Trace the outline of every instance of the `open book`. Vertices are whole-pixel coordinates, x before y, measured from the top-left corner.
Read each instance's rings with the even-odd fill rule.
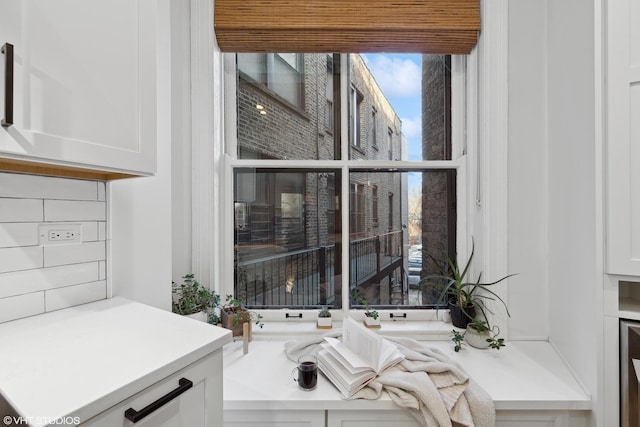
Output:
[[[392,343],[350,318],[346,318],[343,323],[343,337],[342,342],[334,338],[326,337],[318,354],[318,367],[346,398],[350,397],[365,386],[378,375],[385,370],[401,361],[405,357]]]

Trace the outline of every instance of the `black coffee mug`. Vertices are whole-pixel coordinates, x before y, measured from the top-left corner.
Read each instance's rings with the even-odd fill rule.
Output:
[[[310,391],[315,389],[317,385],[318,371],[317,358],[312,355],[303,355],[298,358],[297,375],[297,381],[299,388],[305,391]]]

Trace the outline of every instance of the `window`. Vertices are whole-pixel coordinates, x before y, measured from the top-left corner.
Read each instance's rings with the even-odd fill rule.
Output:
[[[378,205],[378,188],[375,184],[372,187],[372,199],[371,197],[372,205],[372,224],[375,229],[379,226]]]
[[[238,55],[237,67],[244,77],[267,88],[280,97],[297,107],[304,108],[304,95],[302,78],[304,71],[303,55],[298,54],[286,53],[271,53],[263,54],[256,53]]]
[[[327,131],[332,133],[334,129],[334,89],[335,91],[333,76],[334,72],[333,61],[333,57],[329,54],[326,59],[327,61],[327,81],[325,89],[327,102],[326,103],[325,119],[325,123]]]
[[[350,183],[350,231],[353,236],[358,236],[365,232],[365,187],[363,184],[355,183]]]
[[[361,112],[361,104],[363,100],[363,97],[353,85],[350,89],[349,106],[349,137],[352,146],[358,147],[362,147],[361,125],[360,121],[361,117],[360,110]]]
[[[369,145],[375,148],[377,148],[377,124],[376,117],[377,111],[375,107],[372,107],[371,112],[371,121],[369,135]]]
[[[423,284],[419,279],[435,272],[427,262],[426,252],[441,260],[455,256],[457,214],[456,174],[461,162],[452,146],[450,88],[451,59],[440,55],[278,54],[231,54],[224,57],[237,66],[236,80],[227,82],[236,100],[232,126],[227,122],[226,149],[235,223],[227,250],[233,251],[234,278],[232,291],[252,308],[314,308],[324,305],[340,309],[355,288],[377,309],[435,307],[437,293]],[[284,87],[271,79],[290,80],[292,69],[299,73],[300,90],[306,100],[301,110],[281,101]],[[289,71],[268,76],[270,60],[279,62]],[[422,107],[429,106],[429,120],[421,122]],[[377,139],[377,129],[387,129],[387,138]],[[256,86],[264,80],[269,91]],[[394,80],[395,72],[401,72],[403,78]]]

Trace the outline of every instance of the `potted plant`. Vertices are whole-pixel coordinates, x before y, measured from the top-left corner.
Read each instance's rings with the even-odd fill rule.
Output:
[[[447,301],[450,311],[453,325],[460,328],[466,328],[467,324],[473,320],[476,315],[476,308],[484,314],[487,309],[485,301],[490,300],[499,300],[504,306],[508,316],[510,315],[506,304],[500,296],[490,289],[490,287],[505,280],[514,274],[507,275],[498,280],[485,283],[481,281],[481,272],[475,282],[467,281],[467,276],[474,254],[473,244],[471,253],[463,269],[459,268],[457,262],[450,259],[446,263],[441,263],[431,255],[427,254],[440,273],[426,277],[427,284],[439,288],[440,292],[437,302],[438,306]]]
[[[221,321],[216,312],[216,308],[220,305],[220,297],[214,290],[210,290],[201,284],[195,279],[193,274],[187,274],[182,277],[183,281],[180,285],[172,281],[172,312],[190,317],[213,324],[217,324]]]
[[[226,298],[225,303],[221,308],[221,318],[222,326],[228,329],[232,330],[232,336],[243,336],[243,325],[248,322],[249,328],[249,335],[251,335],[251,327],[254,323],[261,328],[265,325],[262,322],[262,315],[253,311],[248,310],[240,301],[231,295],[227,295]]]
[[[365,315],[364,322],[367,327],[374,328],[380,327],[380,322],[379,313],[375,310],[370,308],[367,299],[363,296],[360,293],[356,288],[352,292],[352,298],[359,304],[364,305],[364,313]]]
[[[504,339],[499,337],[499,329],[497,325],[490,327],[487,321],[476,319],[468,324],[465,332],[461,333],[456,330],[452,330],[452,340],[454,343],[454,351],[458,352],[461,348],[463,341],[476,348],[483,349],[492,348],[498,350],[505,346]]]
[[[505,346],[503,338],[499,338],[500,329],[496,324],[491,328],[487,321],[477,319],[468,324],[464,336],[467,343],[475,348],[484,349],[491,347],[491,348],[498,349]]]
[[[317,327],[321,329],[331,329],[332,327],[332,318],[331,313],[326,305],[318,312],[317,319]]]

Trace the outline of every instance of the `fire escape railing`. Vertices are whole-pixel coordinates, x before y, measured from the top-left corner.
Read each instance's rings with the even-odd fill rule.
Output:
[[[335,263],[341,260],[335,260],[335,244],[273,255],[248,260],[236,261],[235,276],[235,295],[251,307],[287,306],[287,307],[333,305],[335,301]],[[350,242],[350,283],[351,287],[374,283],[402,265],[402,253],[403,242],[402,231],[396,231]]]

